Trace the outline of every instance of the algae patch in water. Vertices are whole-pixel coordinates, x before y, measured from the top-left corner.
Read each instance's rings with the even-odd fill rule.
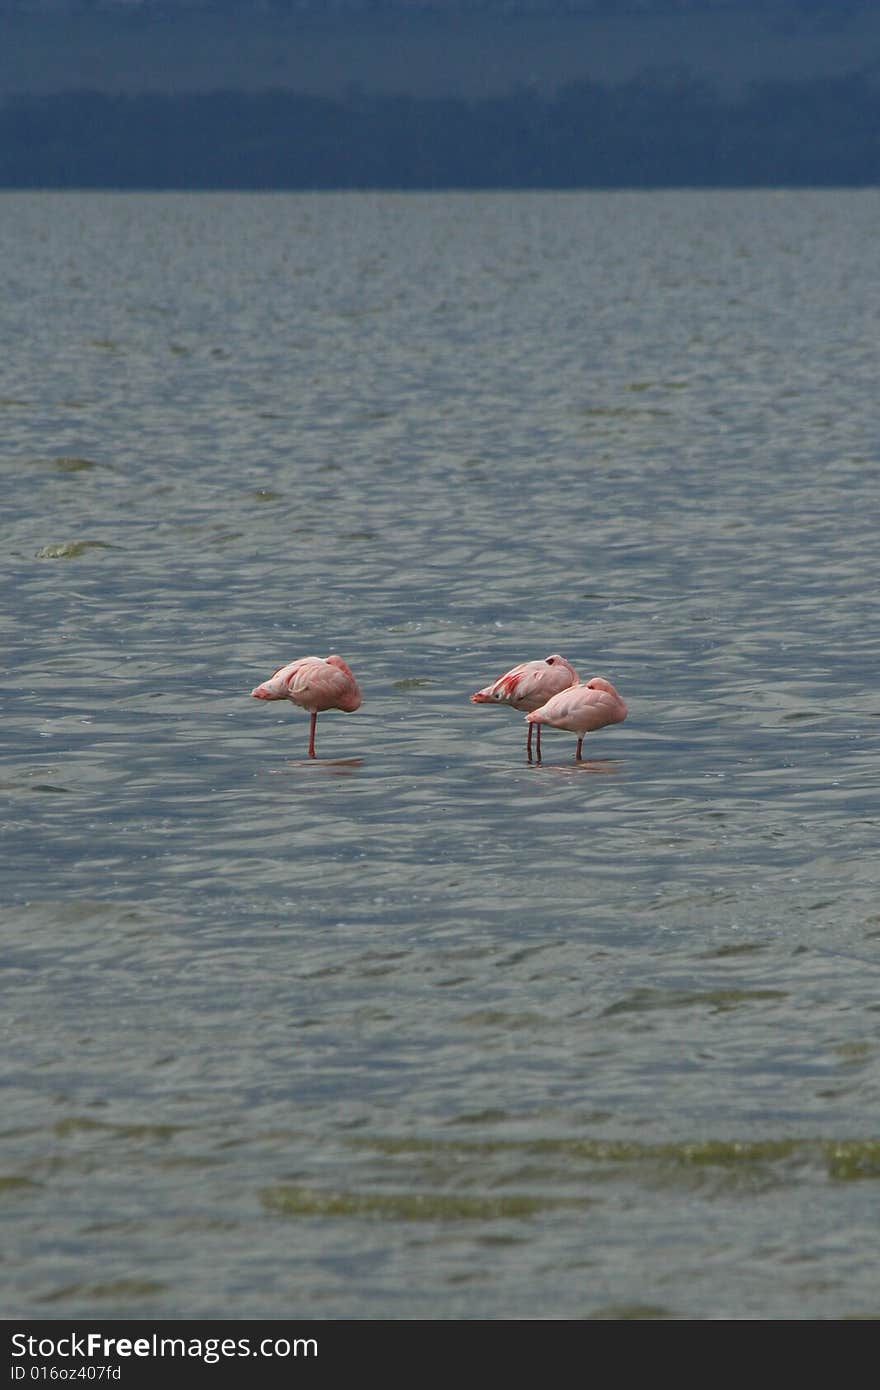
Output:
[[[458,1161],[466,1157],[518,1154],[524,1157],[553,1159],[564,1157],[569,1164],[579,1162],[598,1168],[664,1171],[668,1174],[716,1170],[741,1175],[773,1172],[778,1166],[794,1164],[799,1167],[823,1167],[828,1177],[835,1181],[880,1179],[880,1139],[866,1138],[843,1140],[782,1138],[751,1141],[724,1139],[645,1144],[633,1141],[566,1137],[537,1139],[439,1140],[379,1136],[349,1138],[350,1146],[360,1149],[371,1148],[388,1156],[425,1154],[436,1160],[445,1156]]]
[[[36,558],[59,558],[64,559],[77,558],[93,550],[111,550],[120,548],[109,543],[97,541],[80,541],[45,545],[36,552]]]
[[[635,990],[628,996],[607,1007],[603,1012],[604,1017],[666,1009],[705,1007],[717,1013],[724,1012],[746,1005],[783,999],[787,997],[786,991],[772,988],[745,989],[728,987],[711,990],[661,990],[644,987]]]
[[[100,466],[88,458],[77,456],[58,456],[53,459],[53,464],[58,471],[72,473],[92,470]]]
[[[545,1198],[518,1194],[490,1196],[437,1192],[366,1192],[330,1191],[283,1184],[264,1190],[261,1194],[262,1205],[270,1212],[287,1216],[348,1216],[400,1220],[481,1221],[529,1217],[541,1212],[572,1206],[583,1207],[589,1204],[586,1200]]]
[[[15,1174],[10,1175],[0,1175],[0,1198],[7,1195],[12,1195],[33,1190],[42,1185],[27,1177]]]
[[[629,1305],[616,1305],[600,1308],[589,1314],[588,1320],[618,1320],[622,1321],[633,1320],[667,1320],[676,1318],[676,1314],[667,1308],[657,1305],[636,1303]]]
[[[114,1139],[155,1140],[166,1141],[172,1138],[181,1131],[181,1126],[165,1123],[136,1122],[124,1124],[101,1121],[84,1116],[69,1116],[56,1122],[52,1127],[56,1137],[63,1138],[82,1133],[100,1135]]]
[[[37,1301],[44,1303],[53,1303],[62,1302],[70,1298],[86,1298],[98,1301],[124,1299],[128,1300],[149,1299],[165,1293],[168,1287],[165,1283],[154,1280],[133,1278],[121,1278],[107,1282],[74,1284],[63,1286]]]
[[[880,1178],[880,1140],[868,1141],[864,1140],[833,1142],[825,1145],[825,1155],[829,1176],[836,1181],[848,1181]]]

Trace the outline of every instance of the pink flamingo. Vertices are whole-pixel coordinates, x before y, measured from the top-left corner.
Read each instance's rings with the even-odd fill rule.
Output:
[[[473,703],[503,703],[521,711],[533,711],[544,705],[552,696],[577,683],[579,678],[573,666],[560,654],[553,654],[544,659],[526,662],[516,666],[485,688],[474,693],[470,698]],[[530,761],[532,756],[532,728],[530,722],[527,741],[527,755]],[[537,758],[541,758],[540,723],[537,730]]]
[[[354,675],[339,655],[332,654],[324,658],[309,656],[299,658],[275,671],[271,677],[256,687],[250,694],[255,698],[266,700],[288,699],[311,713],[308,757],[315,758],[315,733],[317,712],[332,709],[353,712],[361,706],[361,693]]]
[[[576,761],[582,761],[582,744],[584,735],[606,725],[623,721],[627,715],[627,706],[615,687],[602,677],[594,677],[587,682],[571,686],[555,695],[542,706],[533,710],[526,715],[529,724],[546,724],[578,734]]]

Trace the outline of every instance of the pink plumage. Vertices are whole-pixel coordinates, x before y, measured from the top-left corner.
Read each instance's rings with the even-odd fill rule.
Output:
[[[251,693],[252,697],[265,700],[289,699],[295,704],[309,711],[311,715],[308,756],[315,759],[315,727],[318,712],[332,709],[353,712],[361,706],[361,693],[354,675],[340,656],[332,654],[324,658],[309,656],[299,658],[275,671],[271,677],[256,687]]]
[[[573,666],[561,655],[554,653],[546,658],[522,663],[514,667],[485,688],[474,693],[470,698],[473,703],[497,703],[506,704],[520,711],[533,711],[544,705],[552,696],[577,683],[579,677]],[[527,755],[531,760],[532,748],[532,729],[530,723],[527,742]],[[540,759],[540,724],[537,733],[537,755]]]
[[[615,687],[602,677],[595,677],[585,683],[574,685],[555,695],[544,704],[525,715],[530,724],[546,724],[578,734],[576,760],[581,760],[583,736],[609,724],[621,722],[627,717],[627,706]]]

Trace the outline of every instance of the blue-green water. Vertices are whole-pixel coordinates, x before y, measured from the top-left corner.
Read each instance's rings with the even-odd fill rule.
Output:
[[[0,196],[3,840],[0,923],[4,980],[0,1307],[14,1317],[814,1319],[877,1315],[880,1100],[878,786],[878,192],[530,195]],[[554,651],[616,683],[630,718],[589,738],[579,767],[571,734],[545,732],[543,763],[528,765],[522,715],[471,706],[467,696],[514,663]],[[249,700],[251,687],[293,656],[336,650],[356,671],[365,700],[356,715],[321,714],[313,764],[302,711]]]

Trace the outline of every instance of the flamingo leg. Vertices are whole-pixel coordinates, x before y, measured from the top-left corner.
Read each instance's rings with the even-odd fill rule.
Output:
[[[316,727],[317,711],[312,711],[310,721],[310,733],[308,755],[312,759],[316,758],[315,745],[315,731]]]
[[[529,762],[532,762],[532,746],[533,726],[530,722],[528,726],[527,745],[527,758]]]
[[[582,748],[583,738],[582,736],[578,738],[576,753],[576,761],[582,761]]]
[[[537,754],[537,760],[541,762],[541,726],[539,723],[537,727],[536,750]]]

